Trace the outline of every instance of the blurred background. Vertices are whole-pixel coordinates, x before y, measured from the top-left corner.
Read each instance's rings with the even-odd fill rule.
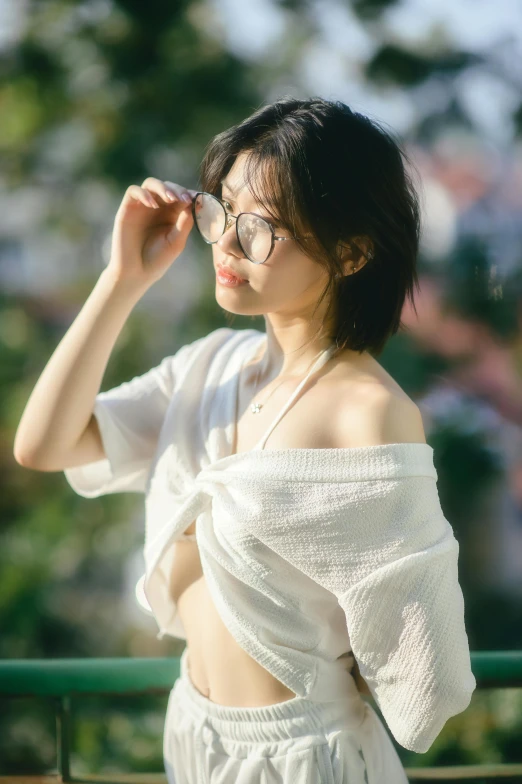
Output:
[[[421,291],[416,299],[418,318],[408,306],[402,316],[407,328],[392,339],[379,360],[421,408],[428,442],[434,448],[441,504],[460,544],[459,565],[471,651],[522,649],[522,4],[517,0],[261,0],[84,0],[0,0],[0,462],[0,659],[180,655],[185,641],[156,638],[158,624],[138,607],[133,589],[143,570],[144,504],[134,493],[87,500],[74,494],[61,473],[43,473],[20,467],[13,458],[14,435],[29,396],[48,359],[82,307],[108,259],[113,220],[127,186],[150,175],[197,188],[199,162],[210,137],[246,117],[262,103],[285,95],[339,99],[396,130],[419,171],[424,226],[419,264]],[[214,296],[215,285],[210,248],[193,231],[184,253],[135,308],[116,345],[101,387],[106,390],[151,368],[182,345],[228,323]],[[82,700],[74,715],[74,772],[162,771],[162,734],[167,697],[136,700]],[[418,756],[397,745],[403,763],[417,765],[522,761],[522,697],[519,689],[475,692],[468,710],[450,720],[429,752]],[[54,713],[39,701],[9,700],[0,709],[0,773],[44,772],[55,767]],[[233,328],[264,327],[264,322],[236,317]]]

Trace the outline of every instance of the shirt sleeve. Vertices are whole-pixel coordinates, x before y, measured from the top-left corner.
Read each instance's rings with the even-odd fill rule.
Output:
[[[182,346],[175,355],[165,357],[159,365],[138,376],[96,396],[93,412],[97,420],[106,457],[99,461],[65,469],[64,474],[67,481],[74,491],[83,497],[90,498],[113,493],[128,492],[144,493],[152,461],[158,442],[159,436],[177,379],[178,374],[187,358],[188,353],[195,343]]]
[[[424,476],[411,476],[398,479],[348,482],[335,485],[315,483],[296,486],[295,513],[291,506],[280,527],[269,537],[262,531],[265,542],[304,573],[335,595],[345,615],[348,635],[360,672],[395,739],[404,747],[418,753],[426,752],[434,742],[447,720],[468,708],[476,683],[472,670],[464,616],[464,601],[458,577],[459,544],[441,508],[435,479]],[[288,537],[285,531],[296,515],[296,536]]]
[[[476,683],[471,668],[469,647],[464,622],[464,602],[457,576],[458,544],[454,538],[448,536],[435,544],[386,564],[337,597],[344,612],[352,647],[359,669],[395,738],[404,747],[420,754],[428,751],[449,718],[464,711],[469,705]]]
[[[428,751],[449,718],[465,710],[469,705],[476,683],[471,667],[468,639],[465,627],[463,596],[458,578],[458,561],[459,545],[441,509],[435,480],[424,477],[412,477],[390,483],[388,498],[382,510],[390,514],[381,535],[381,548],[377,557],[372,550],[378,543],[368,540],[358,556],[357,579],[350,579],[340,573],[329,575],[326,580],[336,595],[344,612],[353,652],[361,673],[396,740],[407,749],[420,753]],[[347,556],[352,546],[345,540],[344,551]],[[370,520],[363,514],[364,521],[371,527]],[[344,531],[348,536],[349,524]]]

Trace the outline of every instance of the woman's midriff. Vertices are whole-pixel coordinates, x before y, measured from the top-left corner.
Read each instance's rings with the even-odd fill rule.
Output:
[[[190,540],[180,540],[173,545],[176,549],[172,566],[170,589],[186,634],[188,655],[187,662],[191,681],[199,692],[214,702],[225,706],[246,707],[266,706],[294,698],[295,694],[257,662],[237,643],[224,624],[215,607],[201,565],[197,543]]]

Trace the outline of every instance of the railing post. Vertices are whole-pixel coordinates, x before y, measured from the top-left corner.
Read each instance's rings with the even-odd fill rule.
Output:
[[[70,769],[70,751],[71,729],[71,700],[70,696],[65,695],[58,700],[58,707],[56,716],[57,724],[57,733],[56,737],[57,743],[57,763],[61,781],[65,783],[72,781]]]

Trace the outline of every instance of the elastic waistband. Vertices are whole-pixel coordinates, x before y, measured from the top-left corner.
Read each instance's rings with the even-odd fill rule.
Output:
[[[180,678],[175,682],[176,697],[182,701],[183,707],[198,724],[211,724],[222,738],[239,741],[277,741],[316,733],[321,735],[336,729],[356,730],[365,718],[366,704],[359,693],[350,674],[346,671],[346,679],[353,682],[353,690],[344,691],[337,700],[321,701],[307,697],[297,697],[267,706],[245,707],[225,706],[213,702],[197,690],[190,679],[187,661],[188,649],[184,648],[180,661]]]

